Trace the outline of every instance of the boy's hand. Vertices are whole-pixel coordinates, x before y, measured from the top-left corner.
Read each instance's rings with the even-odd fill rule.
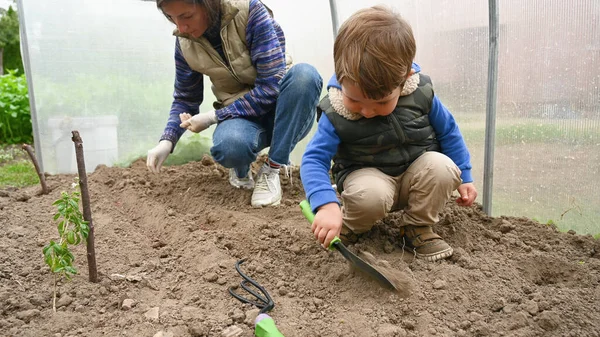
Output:
[[[311,229],[316,239],[326,248],[328,248],[330,243],[335,237],[340,235],[342,224],[342,214],[339,205],[336,203],[330,203],[322,206],[317,210]]]
[[[471,206],[475,200],[477,196],[477,191],[473,183],[464,183],[460,185],[457,189],[460,195],[460,197],[456,199],[457,204],[461,206]]]

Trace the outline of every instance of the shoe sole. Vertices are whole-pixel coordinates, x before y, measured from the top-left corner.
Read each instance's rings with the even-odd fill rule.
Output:
[[[237,189],[251,190],[255,187],[253,186],[236,186],[232,184],[229,184],[233,187]]]
[[[417,253],[417,258],[422,259],[429,262],[433,262],[449,258],[453,253],[454,255],[454,248],[453,250],[451,246],[450,248],[444,251],[430,254],[421,254]]]
[[[253,209],[254,208],[261,208],[269,206],[276,206],[280,205],[281,200],[275,202],[267,204],[256,204],[258,205],[252,204]]]

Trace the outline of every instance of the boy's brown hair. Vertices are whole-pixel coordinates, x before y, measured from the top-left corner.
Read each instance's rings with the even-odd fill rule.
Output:
[[[335,71],[338,82],[349,81],[361,88],[365,96],[371,99],[380,99],[386,97],[395,89],[403,85],[411,71],[412,65],[416,52],[416,45],[411,26],[399,15],[395,13],[390,9],[382,6],[376,6],[359,10],[343,23],[334,42],[334,55]]]

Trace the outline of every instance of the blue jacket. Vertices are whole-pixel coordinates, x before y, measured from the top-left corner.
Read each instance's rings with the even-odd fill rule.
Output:
[[[300,172],[307,198],[314,212],[321,206],[333,202],[339,203],[335,192],[331,185],[329,174],[332,159],[336,153],[340,140],[333,126],[328,118],[320,118],[316,132],[307,146],[301,162]],[[462,135],[454,118],[449,111],[440,101],[438,97],[434,96],[431,109],[429,113],[429,119],[441,148],[441,152],[451,158],[461,171],[461,178],[464,183],[473,182],[471,171],[470,155]],[[334,87],[342,89],[334,74],[329,82],[327,88]],[[414,62],[412,67],[416,72],[420,72],[420,67]]]

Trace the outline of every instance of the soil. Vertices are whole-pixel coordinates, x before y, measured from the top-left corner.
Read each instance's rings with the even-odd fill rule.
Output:
[[[301,336],[600,336],[600,242],[589,235],[562,232],[524,217],[487,217],[478,206],[463,208],[449,202],[434,230],[454,246],[455,254],[447,260],[431,263],[416,259],[399,246],[397,214],[391,214],[349,250],[372,254],[383,265],[405,275],[412,283],[407,296],[384,288],[349,266],[339,253],[325,250],[317,244],[297,205],[305,196],[296,170],[291,180],[281,175],[284,195],[281,206],[254,210],[250,205],[251,192],[232,188],[227,181],[227,171],[206,157],[201,161],[165,168],[159,175],[148,172],[143,161],[136,161],[130,168],[98,167],[88,178],[95,237],[99,283],[89,283],[84,244],[73,248],[79,273],[70,282],[60,281],[56,314],[52,309],[52,276],[42,257],[42,247],[57,236],[52,203],[65,191],[71,190],[74,175],[48,175],[49,195],[39,195],[40,186],[0,191],[0,336],[253,336],[253,320],[259,310],[232,297],[227,288],[234,287],[239,294],[246,294],[239,286],[242,279],[235,269],[236,260],[247,258],[240,268],[268,290],[276,305],[270,314],[286,337]]]

